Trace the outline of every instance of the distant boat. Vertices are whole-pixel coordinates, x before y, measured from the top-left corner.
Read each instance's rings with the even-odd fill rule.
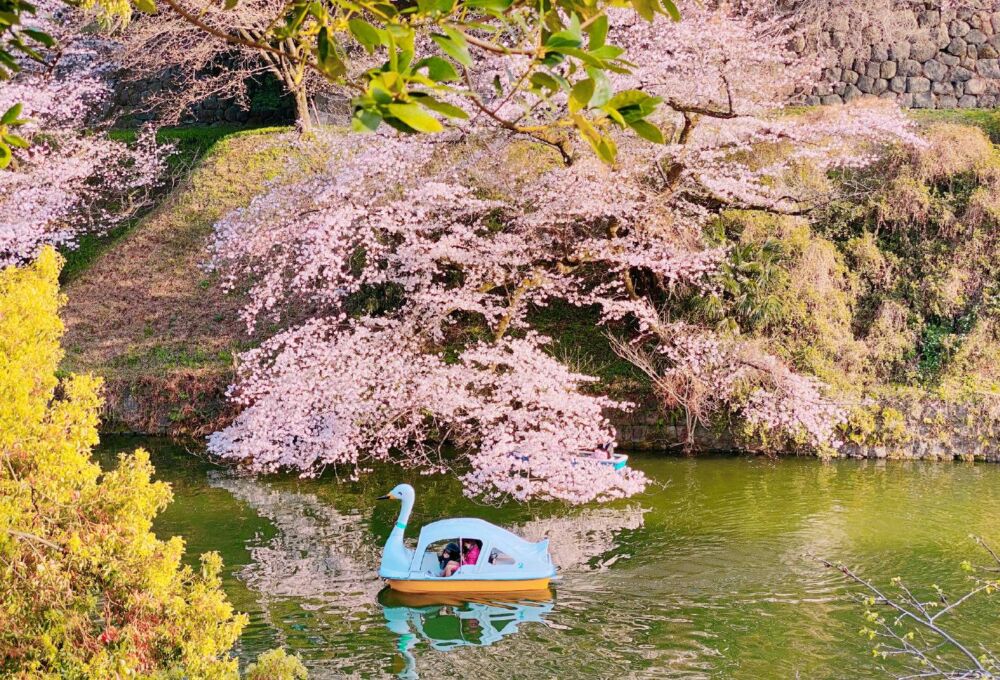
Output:
[[[629,457],[625,454],[611,454],[609,458],[603,459],[594,458],[587,452],[581,452],[580,457],[595,461],[601,465],[612,466],[614,470],[621,470],[627,467]]]
[[[401,511],[383,549],[379,574],[394,590],[410,593],[485,593],[539,591],[547,589],[556,571],[548,551],[548,539],[532,543],[502,528],[480,519],[470,518],[445,519],[426,525],[421,529],[415,550],[406,548],[402,539],[415,501],[415,490],[408,484],[400,484],[380,499],[401,500]],[[447,542],[461,543],[464,538],[480,541],[479,559],[475,564],[463,564],[452,576],[444,577],[435,545]]]
[[[606,458],[596,458],[591,451],[583,450],[579,450],[574,458],[581,459],[605,466],[609,466],[618,471],[627,467],[629,458],[626,454],[615,453],[611,454]],[[517,460],[524,462],[530,461],[530,456],[526,454],[514,453],[512,456]],[[573,460],[571,464],[576,465],[576,460]]]

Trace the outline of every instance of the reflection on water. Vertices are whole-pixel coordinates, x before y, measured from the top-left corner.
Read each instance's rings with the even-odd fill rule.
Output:
[[[453,479],[434,477],[411,480],[419,492],[411,539],[422,524],[444,517],[474,516],[511,528],[534,541],[548,536],[560,573],[552,600],[436,602],[403,602],[384,593],[376,572],[379,552],[399,509],[373,502],[406,474],[382,467],[361,481],[239,478],[222,473],[166,442],[133,439],[106,441],[104,454],[142,444],[152,452],[159,476],[173,483],[176,500],[156,525],[160,534],[185,534],[192,561],[200,551],[219,549],[229,570],[223,584],[234,603],[252,618],[237,650],[244,661],[279,643],[302,657],[314,678],[422,676],[501,678],[608,677],[649,678],[834,678],[877,677],[867,642],[856,635],[863,622],[850,586],[837,574],[818,566],[810,554],[843,561],[883,584],[897,574],[916,585],[938,584],[954,593],[968,585],[958,563],[977,554],[966,536],[973,532],[1000,546],[1000,465],[836,462],[801,460],[633,458],[632,463],[664,486],[634,499],[604,507],[573,508],[552,504],[495,508],[467,501]],[[970,640],[995,640],[999,617],[994,599],[970,603],[958,621]]]
[[[447,652],[470,646],[485,647],[499,642],[505,637],[517,633],[521,625],[527,623],[545,624],[545,618],[554,608],[552,593],[548,591],[537,593],[507,594],[496,600],[485,597],[470,599],[437,595],[420,595],[397,593],[387,588],[379,596],[387,628],[398,637],[397,646],[404,664],[397,675],[402,678],[419,678],[418,665],[415,649],[421,641],[437,652]]]

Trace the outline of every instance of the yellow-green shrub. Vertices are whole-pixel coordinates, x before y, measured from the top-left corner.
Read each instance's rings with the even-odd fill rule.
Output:
[[[84,678],[169,677],[208,680],[237,678],[237,662],[229,653],[247,618],[234,612],[220,587],[221,559],[214,552],[203,556],[200,571],[182,565],[183,541],[176,537],[162,542],[150,531],[154,517],[172,500],[169,485],[152,481],[153,468],[144,450],[120,457],[117,468],[104,474],[90,456],[97,441],[100,380],[88,375],[56,378],[63,327],[57,314],[62,301],[58,287],[60,257],[47,248],[32,266],[0,270],[0,676],[11,678]]]

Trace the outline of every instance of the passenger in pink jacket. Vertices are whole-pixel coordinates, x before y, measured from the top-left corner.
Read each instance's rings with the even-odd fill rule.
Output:
[[[476,539],[462,539],[463,552],[462,565],[475,565],[478,561],[482,544],[482,542]]]

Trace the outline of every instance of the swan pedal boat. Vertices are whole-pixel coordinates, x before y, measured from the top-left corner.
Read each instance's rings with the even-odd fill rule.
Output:
[[[379,576],[385,579],[393,590],[406,593],[507,593],[545,590],[557,573],[549,555],[547,539],[536,543],[530,542],[507,530],[480,519],[472,518],[445,519],[425,525],[420,532],[415,549],[406,548],[403,539],[415,500],[415,490],[408,484],[400,484],[378,500],[399,500],[401,504],[400,514],[383,548]],[[462,538],[482,541],[478,562],[473,565],[463,565],[450,577],[443,577],[436,550],[429,547],[443,541],[461,542]]]

